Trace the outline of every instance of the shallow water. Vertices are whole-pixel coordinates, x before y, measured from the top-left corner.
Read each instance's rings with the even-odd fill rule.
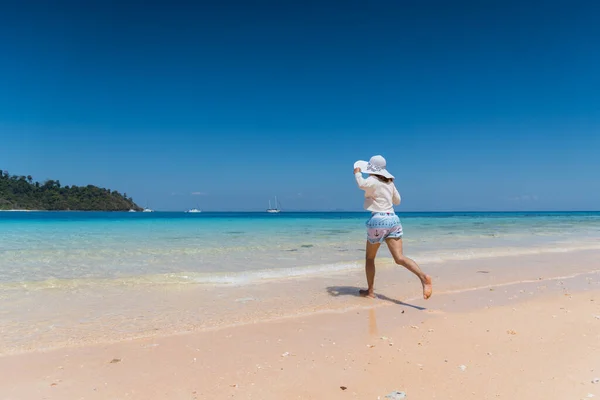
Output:
[[[332,296],[330,289],[354,294],[364,282],[363,263],[366,213],[283,213],[276,215],[252,213],[209,213],[195,214],[173,213],[33,213],[0,213],[0,354],[178,333],[349,307],[364,307],[364,303],[352,296]],[[600,213],[550,213],[546,214],[468,213],[401,214],[405,235],[405,252],[417,260],[426,271],[434,276],[436,293],[502,283],[583,273],[596,269],[600,244]],[[376,289],[393,296],[419,298],[420,286],[414,277],[385,260],[378,259]],[[383,246],[380,255],[390,256]]]
[[[277,215],[258,213],[130,213],[32,212],[28,213],[0,213],[0,285],[38,285],[44,282],[53,286],[95,280],[104,284],[119,283],[123,280],[151,282],[239,283],[250,282],[255,278],[278,278],[357,268],[357,261],[363,257],[367,213],[282,213]],[[479,257],[562,248],[592,247],[600,243],[600,213],[414,213],[401,215],[405,233],[404,240],[406,253],[424,262]]]

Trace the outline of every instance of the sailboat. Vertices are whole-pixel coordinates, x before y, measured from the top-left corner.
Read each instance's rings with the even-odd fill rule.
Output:
[[[150,212],[154,212],[154,210],[148,207],[148,203],[146,201],[146,205],[143,209],[142,212],[146,213]]]
[[[272,208],[271,202],[269,199],[269,208],[265,211],[268,213],[280,213],[281,211],[278,205],[277,197],[275,197],[275,208]]]
[[[196,208],[192,208],[185,211],[185,213],[200,213],[202,212],[197,206]]]

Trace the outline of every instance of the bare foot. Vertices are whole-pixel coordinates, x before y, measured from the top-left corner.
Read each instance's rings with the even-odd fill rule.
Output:
[[[376,297],[372,291],[366,290],[359,290],[359,294],[364,297],[371,298],[376,298]]]
[[[432,280],[430,276],[426,275],[424,281],[422,281],[423,289],[423,295],[424,299],[428,299],[431,297],[432,293]]]

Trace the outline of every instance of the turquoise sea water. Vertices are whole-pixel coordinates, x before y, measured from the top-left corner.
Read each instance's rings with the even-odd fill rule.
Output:
[[[53,285],[68,282],[104,281],[144,279],[154,281],[241,284],[258,279],[297,276],[359,267],[364,251],[366,213],[284,213],[273,215],[264,213],[204,213],[198,214],[166,213],[0,212],[0,285],[48,284]],[[429,262],[541,251],[557,251],[600,246],[600,212],[579,212],[575,213],[418,213],[400,214],[404,228],[405,252],[423,262]]]
[[[364,306],[360,299],[353,296],[332,296],[329,289],[341,287],[350,294],[364,283],[363,266],[367,213],[204,213],[198,214],[166,213],[0,212],[0,355],[95,343],[100,343],[202,330],[310,313],[320,310],[335,310]],[[568,276],[597,268],[595,260],[600,249],[600,213],[400,213],[404,229],[404,250],[435,278],[435,293],[542,278]],[[419,297],[420,285],[406,271],[378,258],[377,291],[405,300]],[[519,262],[508,256],[523,255],[523,262]],[[390,257],[384,245],[379,256]]]

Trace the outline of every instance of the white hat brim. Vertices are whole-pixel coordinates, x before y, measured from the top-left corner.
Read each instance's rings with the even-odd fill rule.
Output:
[[[362,173],[369,174],[379,175],[387,178],[394,179],[394,176],[386,169],[382,169],[378,171],[373,171],[375,170],[370,171],[369,169],[370,163],[367,161],[361,160],[354,162],[354,168],[358,168],[360,169]]]

